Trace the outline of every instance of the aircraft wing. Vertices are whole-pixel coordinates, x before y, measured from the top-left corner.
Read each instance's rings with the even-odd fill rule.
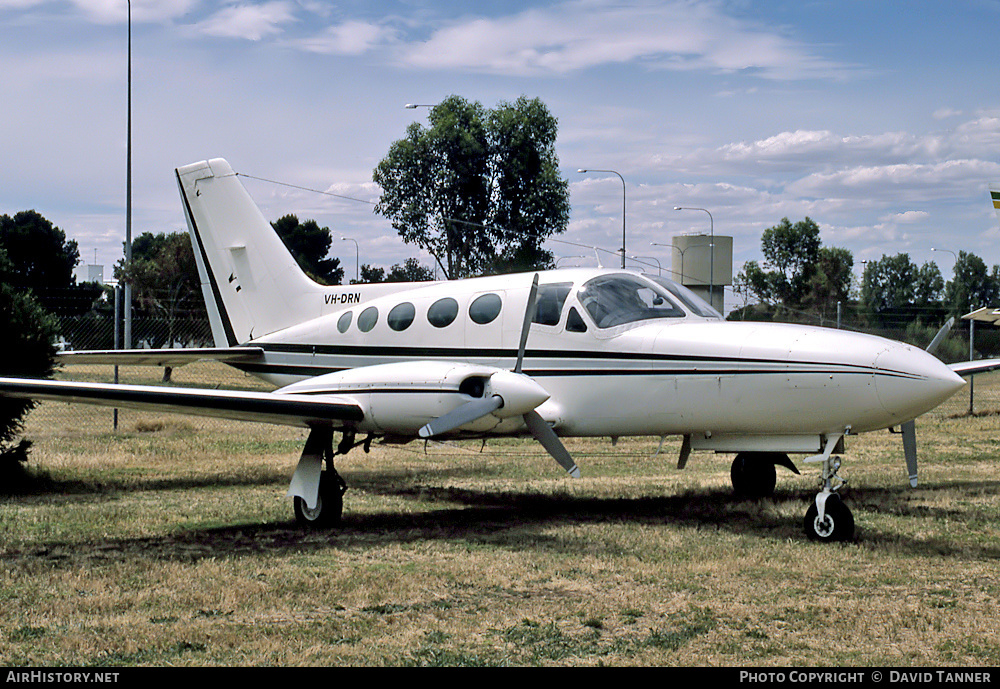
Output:
[[[948,366],[951,370],[959,375],[964,376],[1000,369],[1000,359],[985,359],[949,364]]]
[[[64,364],[105,364],[128,365],[165,366],[177,367],[200,360],[215,360],[228,363],[253,361],[262,358],[264,353],[261,347],[236,347],[224,348],[206,347],[198,348],[132,349],[128,350],[90,350],[61,352],[56,354],[56,362]]]
[[[0,378],[0,396],[30,399],[83,403],[151,411],[170,412],[303,427],[328,426],[338,427],[364,420],[364,412],[358,404],[349,398],[335,395],[312,395],[170,387],[95,383],[69,382],[36,379]]]

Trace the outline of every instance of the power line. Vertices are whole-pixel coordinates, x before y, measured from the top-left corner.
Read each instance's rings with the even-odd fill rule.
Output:
[[[255,176],[240,172],[236,172],[237,176],[314,193],[325,195],[346,200],[362,203],[373,206],[377,205],[375,202],[307,187],[295,184]],[[609,250],[593,245],[570,241],[525,230],[521,230],[520,234],[551,242],[582,248],[615,256],[619,255],[620,251]],[[519,231],[506,228],[493,227],[480,223],[450,218],[443,218],[443,222],[449,222],[487,229],[491,229],[505,235],[510,235]],[[638,263],[652,267],[651,263],[647,264],[639,260],[631,259]]]
[[[304,191],[316,193],[347,200],[363,203],[374,206],[376,203],[371,201],[311,188],[289,183],[254,176],[244,173],[237,172],[236,176],[244,177],[277,185],[293,188]]]

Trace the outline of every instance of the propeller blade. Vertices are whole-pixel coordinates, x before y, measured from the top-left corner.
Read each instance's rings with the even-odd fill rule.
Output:
[[[523,416],[525,422],[532,434],[554,459],[574,478],[580,478],[580,472],[574,460],[551,428],[536,411],[532,410]]]
[[[912,488],[916,488],[918,483],[918,468],[916,438],[915,420],[911,420],[901,424],[904,455],[908,473],[909,483]],[[928,353],[933,354],[944,339],[949,333],[954,323],[955,317],[951,317],[936,334],[926,349]]]
[[[938,332],[926,349],[928,353],[933,354],[936,350],[942,341],[949,333],[954,323],[954,317],[951,317]]]
[[[914,419],[901,424],[901,428],[904,452],[909,478],[909,483],[912,488],[916,488],[918,475],[917,464],[916,432]]]
[[[538,275],[536,272],[529,293],[524,316],[520,338],[517,361],[514,370],[515,373],[521,373],[526,344],[531,324],[535,316],[537,304],[538,279]]]
[[[502,398],[496,394],[486,398],[474,399],[435,419],[418,430],[418,437],[427,438],[446,433],[464,425],[477,420],[493,412],[503,404]]]

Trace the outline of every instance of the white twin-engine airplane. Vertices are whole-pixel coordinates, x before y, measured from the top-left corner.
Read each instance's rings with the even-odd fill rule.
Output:
[[[679,468],[694,450],[737,453],[731,472],[735,491],[751,497],[773,493],[776,463],[797,472],[787,453],[803,453],[821,464],[821,488],[803,520],[808,536],[821,540],[853,539],[853,515],[836,494],[843,482],[837,474],[845,435],[901,426],[911,483],[916,484],[915,418],[939,405],[965,384],[961,378],[931,354],[905,344],[853,332],[785,324],[728,322],[697,296],[672,281],[627,270],[577,268],[441,282],[326,287],[309,280],[286,249],[224,159],[182,166],[176,172],[216,346],[205,350],[132,350],[129,361],[175,366],[197,358],[214,357],[281,387],[268,393],[0,378],[0,395],[161,410],[299,426],[311,429],[289,489],[297,519],[305,525],[326,526],[340,521],[346,484],[334,468],[334,457],[376,439],[400,443],[418,438],[532,436],[574,477],[580,472],[559,436],[683,436]],[[125,362],[122,352],[74,353],[68,358]]]

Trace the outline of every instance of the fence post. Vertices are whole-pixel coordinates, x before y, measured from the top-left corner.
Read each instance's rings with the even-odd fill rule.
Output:
[[[115,301],[114,308],[114,349],[117,350],[121,348],[120,337],[120,287],[117,282],[114,287],[114,297]],[[118,408],[113,408],[113,431],[118,431]],[[114,370],[114,383],[119,384],[119,367],[115,363]]]
[[[969,376],[969,414],[971,417],[974,413],[974,374]],[[974,360],[974,335],[975,329],[974,327],[975,319],[970,319],[969,358],[970,362]]]

